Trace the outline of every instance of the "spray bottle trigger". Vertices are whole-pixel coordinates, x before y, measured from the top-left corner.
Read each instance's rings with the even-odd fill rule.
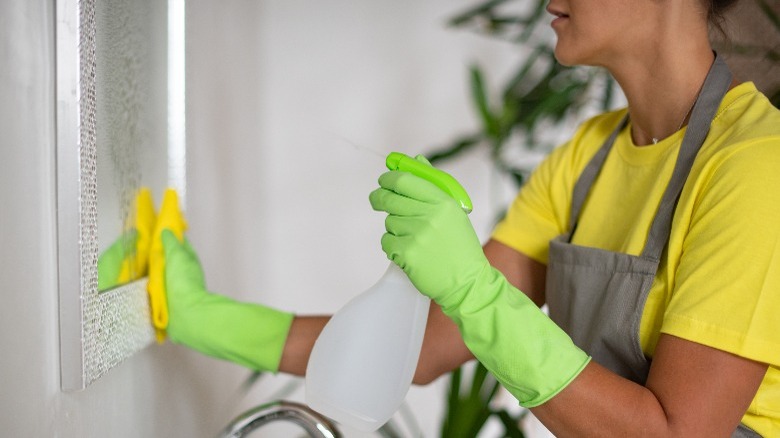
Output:
[[[391,152],[386,159],[386,165],[389,170],[397,170],[406,171],[431,182],[457,201],[466,213],[471,213],[473,206],[470,197],[466,191],[457,180],[447,173],[399,152]]]

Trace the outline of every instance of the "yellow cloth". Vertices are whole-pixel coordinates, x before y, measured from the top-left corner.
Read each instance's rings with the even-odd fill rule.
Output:
[[[129,226],[136,229],[138,238],[135,247],[135,252],[123,261],[117,284],[123,284],[132,281],[147,275],[152,235],[153,229],[156,219],[152,197],[150,190],[145,187],[141,187],[138,192],[135,199],[135,215]]]
[[[709,134],[696,159],[677,206],[668,247],[668,257],[662,260],[641,318],[640,341],[644,352],[652,357],[660,333],[667,333],[771,365],[742,422],[764,436],[780,436],[780,247],[780,113],[749,81],[731,89],[720,105]],[[638,255],[643,248],[651,222],[670,177],[684,130],[654,145],[635,147],[627,128],[618,137],[583,208],[573,244]],[[541,262],[547,263],[549,240],[567,231],[573,185],[584,167],[623,117],[625,110],[600,115],[583,124],[570,142],[555,150],[538,168],[517,197],[504,220],[495,228],[493,238]]]
[[[172,189],[167,189],[164,195],[154,232],[152,236],[149,260],[149,278],[147,287],[150,303],[150,312],[158,343],[162,343],[166,336],[166,329],[168,325],[168,312],[165,281],[165,255],[162,240],[162,230],[169,229],[181,242],[187,225],[179,206],[177,193]]]

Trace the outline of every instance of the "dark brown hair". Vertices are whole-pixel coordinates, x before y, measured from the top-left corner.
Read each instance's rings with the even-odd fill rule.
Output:
[[[707,18],[712,27],[722,35],[725,35],[725,31],[723,27],[725,12],[740,0],[706,0],[704,1],[707,11]]]

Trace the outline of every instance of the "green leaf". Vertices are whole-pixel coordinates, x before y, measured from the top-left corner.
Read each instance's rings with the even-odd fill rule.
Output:
[[[525,177],[523,172],[519,170],[515,169],[510,170],[510,175],[512,176],[517,187],[521,187],[524,183],[525,181]]]
[[[519,36],[517,40],[519,43],[525,42],[529,39],[533,32],[536,27],[540,22],[541,17],[546,13],[546,8],[547,0],[538,0],[535,7],[529,16],[526,20],[526,25],[522,32]]]
[[[488,0],[455,16],[448,21],[448,25],[454,27],[462,26],[479,17],[485,15],[491,15],[494,8],[513,0]]]
[[[452,373],[448,398],[448,411],[442,429],[441,436],[448,438],[470,438],[476,436],[493,413],[490,409],[489,404],[499,387],[497,381],[490,375],[482,364],[477,362],[470,380],[471,385],[465,393],[461,394],[461,387],[464,379],[462,367]]]
[[[499,131],[498,122],[491,112],[483,77],[480,68],[473,65],[470,69],[471,89],[474,102],[477,108],[478,113],[482,120],[483,127],[488,137],[494,137],[498,135]]]
[[[515,75],[514,74],[505,87],[503,93],[504,99],[511,99],[520,97],[522,88],[528,88],[528,82],[532,82],[529,76],[530,71],[542,54],[546,53],[546,48],[538,45],[534,50],[523,62]]]
[[[460,387],[462,375],[462,367],[459,367],[452,372],[450,377],[451,383],[449,393],[449,407],[453,408],[457,407],[460,396]]]
[[[478,399],[482,391],[485,380],[487,376],[487,369],[480,363],[478,363],[474,370],[474,374],[472,380],[472,384],[470,396],[471,398]]]
[[[501,422],[504,427],[504,438],[524,438],[525,436],[522,431],[520,427],[519,423],[521,419],[526,413],[521,414],[518,418],[513,418],[506,410],[502,410],[495,413]]]
[[[607,76],[605,82],[605,86],[604,93],[602,99],[601,106],[602,110],[607,111],[610,109],[611,102],[613,98],[615,81],[611,77]]]
[[[465,136],[459,138],[451,145],[428,154],[427,155],[428,160],[434,165],[449,158],[457,156],[476,146],[485,140],[485,135],[481,132]]]

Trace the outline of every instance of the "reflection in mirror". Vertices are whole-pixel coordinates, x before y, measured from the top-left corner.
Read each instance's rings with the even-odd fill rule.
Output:
[[[101,292],[143,277],[147,274],[149,244],[154,223],[154,198],[158,199],[167,182],[167,56],[167,21],[165,3],[157,1],[98,0],[95,4],[96,117],[98,237],[98,288]]]

